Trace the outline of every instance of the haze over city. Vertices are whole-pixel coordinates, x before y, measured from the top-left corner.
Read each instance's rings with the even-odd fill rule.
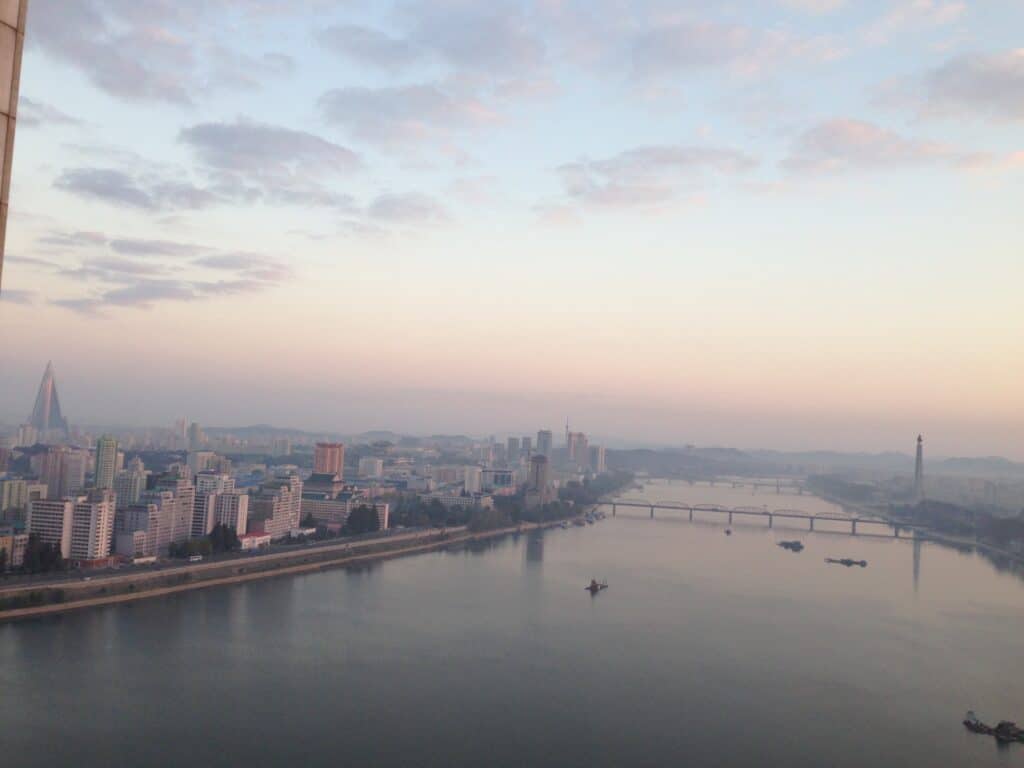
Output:
[[[302,15],[277,0],[210,2],[36,0],[27,42],[2,303],[4,363],[0,368],[0,422],[20,424],[47,359],[56,363],[68,413],[84,424],[166,424],[183,414],[207,424],[269,423],[315,430],[395,429],[415,433],[513,431],[572,418],[598,433],[634,442],[909,452],[908,438],[923,430],[935,455],[1024,455],[1021,227],[1024,76],[1020,3],[915,0],[694,3],[304,3]]]
[[[0,740],[5,768],[152,766],[594,767],[1024,767],[1024,421],[1024,226],[1024,2],[1005,0],[0,0]]]

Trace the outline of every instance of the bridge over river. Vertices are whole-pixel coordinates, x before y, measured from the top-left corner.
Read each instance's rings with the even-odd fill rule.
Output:
[[[650,501],[643,499],[615,499],[601,501],[600,506],[610,506],[614,517],[619,508],[633,508],[649,510],[651,519],[655,517],[656,510],[668,512],[685,512],[691,522],[696,514],[726,516],[730,525],[738,517],[766,519],[768,528],[773,528],[776,520],[793,520],[806,522],[810,531],[815,531],[817,522],[819,532],[842,533],[846,531],[834,530],[832,526],[838,524],[844,527],[849,526],[849,532],[853,535],[866,532],[871,535],[890,535],[899,538],[901,531],[923,530],[926,526],[904,523],[898,523],[879,518],[856,516],[844,516],[825,514],[815,514],[789,509],[770,510],[765,507],[751,507],[745,506],[731,507],[715,504],[688,504],[675,501]],[[885,533],[876,532],[880,527]]]

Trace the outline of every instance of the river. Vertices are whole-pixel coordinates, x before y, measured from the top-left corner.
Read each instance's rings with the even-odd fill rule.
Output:
[[[461,551],[431,553],[368,566],[212,589],[0,627],[0,734],[5,766],[197,765],[552,766],[1024,766],[1024,744],[1000,750],[992,738],[970,735],[959,723],[967,708],[991,721],[1024,717],[1024,582],[979,558],[928,543],[767,527],[763,520],[737,521],[728,537],[722,519],[623,509],[593,526],[512,537]],[[817,498],[729,488],[661,483],[630,492],[635,498],[795,509],[823,513],[837,510]],[[825,556],[869,560],[865,569],[824,564]],[[593,597],[582,589],[591,577],[608,580],[611,588]],[[793,554],[775,545],[782,538],[800,538],[807,549]]]

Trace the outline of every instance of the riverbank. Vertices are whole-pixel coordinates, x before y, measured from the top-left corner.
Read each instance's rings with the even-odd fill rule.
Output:
[[[958,550],[970,549],[992,559],[1000,558],[1024,568],[1024,556],[989,542],[975,538],[946,533],[930,528],[919,528],[916,534],[920,540],[933,542]],[[819,498],[841,506],[846,513],[850,514],[875,517],[893,525],[898,525],[902,522],[891,517],[880,510],[820,494]]]
[[[517,526],[473,533],[463,529],[406,534],[395,538],[354,543],[345,543],[313,549],[307,549],[178,567],[170,569],[113,576],[92,581],[70,580],[48,584],[0,588],[0,623],[44,617],[78,610],[159,597],[187,591],[237,584],[256,580],[356,565],[444,549],[469,543],[559,525],[558,521],[541,523],[524,523]]]

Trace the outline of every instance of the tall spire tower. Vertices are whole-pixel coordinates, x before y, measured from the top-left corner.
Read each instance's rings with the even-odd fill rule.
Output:
[[[923,440],[920,434],[917,439],[916,452],[914,483],[914,502],[918,503],[924,499],[923,478]]]
[[[58,430],[68,434],[68,425],[61,411],[55,380],[52,362],[48,362],[42,378],[29,424],[43,434],[52,431]]]

